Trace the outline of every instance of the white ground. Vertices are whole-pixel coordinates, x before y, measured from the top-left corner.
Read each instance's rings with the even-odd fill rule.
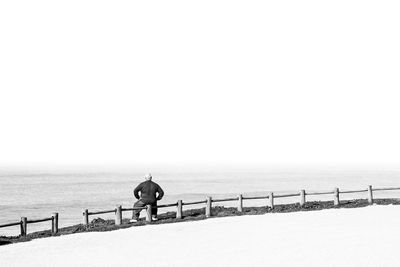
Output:
[[[400,255],[398,247],[400,243],[400,206],[372,206],[363,208],[318,211],[209,219],[204,221],[135,227],[117,231],[97,233],[84,233],[36,240],[29,242],[10,245],[0,247],[0,266],[342,266],[400,266]]]

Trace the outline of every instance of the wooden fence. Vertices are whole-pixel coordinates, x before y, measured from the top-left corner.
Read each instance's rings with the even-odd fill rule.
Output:
[[[51,232],[55,235],[58,231],[58,226],[59,224],[58,213],[53,213],[52,217],[42,219],[32,220],[28,220],[27,217],[21,217],[21,219],[19,222],[11,223],[0,225],[0,228],[2,228],[14,226],[20,226],[21,236],[26,236],[27,234],[27,224],[38,223],[47,221],[51,221]]]
[[[385,188],[373,188],[370,184],[366,189],[356,190],[347,190],[339,191],[339,188],[335,188],[331,191],[316,191],[306,192],[305,190],[301,190],[297,193],[285,194],[275,194],[270,192],[264,196],[244,196],[241,194],[233,198],[213,199],[209,195],[204,201],[184,202],[179,199],[176,203],[159,205],[156,208],[177,207],[176,214],[176,219],[181,219],[183,212],[183,206],[205,204],[205,213],[206,217],[211,217],[211,213],[212,203],[233,201],[237,201],[237,210],[242,213],[243,209],[243,200],[267,199],[267,207],[274,209],[274,201],[276,198],[299,197],[298,202],[300,206],[304,206],[306,202],[306,196],[325,195],[332,195],[335,207],[340,205],[340,194],[359,193],[367,193],[367,197],[369,204],[373,204],[373,191],[400,190],[400,187],[392,188],[389,187]],[[124,208],[121,206],[117,206],[116,209],[103,211],[91,212],[87,210],[83,211],[84,221],[84,225],[89,225],[89,215],[103,214],[108,213],[115,213],[115,225],[122,225],[122,211],[146,210],[146,222],[152,222],[151,205],[147,205],[146,207]]]
[[[183,212],[183,206],[205,204],[205,213],[206,217],[211,217],[211,213],[212,203],[232,201],[237,201],[237,210],[242,213],[243,209],[243,200],[267,199],[267,207],[274,209],[274,199],[279,198],[298,197],[298,202],[300,206],[304,206],[306,202],[306,196],[325,195],[332,195],[333,201],[335,206],[340,206],[340,194],[359,193],[367,193],[366,196],[368,200],[369,204],[373,204],[373,192],[376,191],[400,190],[400,187],[372,188],[371,184],[366,189],[356,190],[347,190],[339,191],[339,188],[335,188],[331,191],[306,192],[305,190],[301,190],[297,193],[285,194],[275,194],[271,192],[263,196],[244,196],[241,194],[234,198],[214,199],[208,195],[205,200],[190,202],[184,202],[179,199],[176,203],[159,205],[156,208],[177,207],[176,216],[177,219],[181,219]],[[146,210],[146,222],[152,222],[151,205],[145,207],[122,208],[122,206],[118,206],[114,209],[100,211],[90,212],[86,209],[83,213],[83,225],[89,225],[89,216],[94,215],[111,213],[115,214],[115,225],[122,225],[123,211]],[[30,223],[36,223],[48,221],[51,221],[51,230],[53,234],[57,233],[59,224],[58,213],[53,213],[52,217],[35,220],[29,220],[23,216],[19,222],[11,223],[0,225],[0,228],[16,226],[20,225],[21,232],[21,236],[26,236],[27,232],[27,225]]]

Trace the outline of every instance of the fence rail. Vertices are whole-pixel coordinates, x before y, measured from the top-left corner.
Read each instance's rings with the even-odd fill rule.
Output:
[[[393,188],[375,188],[371,190],[376,191],[385,191],[388,190],[386,191],[391,190],[400,190],[400,187],[397,187]]]
[[[122,211],[128,211],[139,210],[143,210],[147,208],[145,207],[135,207],[131,208],[122,208]]]
[[[355,193],[368,192],[368,190],[366,189],[364,190],[352,190],[340,191],[340,193]]]
[[[53,217],[48,218],[33,220],[27,220],[27,223],[36,223],[48,221],[52,221],[53,219]]]
[[[243,196],[243,200],[247,200],[262,199],[266,199],[269,197],[267,196],[259,196],[247,197]]]
[[[279,198],[290,197],[299,196],[300,194],[301,193],[297,193],[295,194],[288,194],[274,195],[274,198]]]
[[[158,208],[173,207],[178,205],[178,203],[172,203],[174,204],[169,204],[157,205],[157,209]]]
[[[21,225],[21,220],[20,222],[12,223],[4,224],[0,225],[0,228],[3,228],[13,226]]]
[[[222,199],[213,199],[212,202],[218,202],[233,201],[237,201],[238,200],[237,196],[236,198],[232,198]]]
[[[325,191],[321,192],[311,192],[305,194],[307,195],[321,195],[332,194],[335,192],[331,191]]]
[[[207,202],[205,201],[196,201],[192,202],[183,202],[182,205],[193,205],[200,204],[204,204]]]
[[[89,212],[88,215],[95,215],[102,214],[111,213],[115,213],[116,211],[116,209],[114,209],[112,210],[99,211],[93,212]]]
[[[305,190],[301,190],[297,193],[283,194],[274,195],[274,193],[270,192],[265,196],[244,196],[241,194],[233,198],[213,199],[209,195],[205,200],[189,202],[183,202],[181,199],[174,203],[158,205],[157,208],[177,207],[176,218],[181,219],[183,212],[183,206],[205,204],[205,213],[206,217],[212,216],[211,209],[212,207],[212,203],[220,202],[237,201],[237,210],[242,213],[243,209],[243,200],[268,199],[267,207],[274,209],[274,198],[299,197],[298,202],[300,206],[304,206],[306,202],[306,196],[325,195],[332,195],[333,202],[335,206],[340,206],[340,194],[357,193],[363,193],[367,192],[367,197],[369,204],[373,204],[373,192],[376,191],[400,190],[400,187],[395,187],[373,188],[370,184],[366,189],[356,190],[343,190],[339,191],[339,188],[336,188],[332,191],[316,191],[306,192]],[[115,213],[115,225],[122,225],[122,217],[123,211],[137,211],[146,210],[146,221],[151,222],[152,220],[152,208],[150,204],[145,207],[122,208],[122,206],[118,206],[114,209],[90,212],[86,209],[83,213],[83,225],[89,225],[89,216],[92,215],[111,213]],[[48,221],[52,221],[51,230],[54,235],[58,232],[58,213],[52,213],[54,214],[50,217],[42,219],[30,220],[23,216],[19,222],[9,223],[0,225],[0,228],[10,227],[19,225],[21,230],[21,236],[26,236],[27,232],[27,225],[30,223],[38,223]]]
[[[51,221],[51,232],[54,234],[58,233],[58,226],[59,222],[58,217],[58,213],[53,213],[52,217],[47,218],[32,220],[28,220],[27,217],[21,217],[21,221],[13,223],[9,223],[0,225],[0,228],[10,227],[19,225],[20,226],[21,236],[26,236],[27,234],[27,224],[38,223],[47,221]]]

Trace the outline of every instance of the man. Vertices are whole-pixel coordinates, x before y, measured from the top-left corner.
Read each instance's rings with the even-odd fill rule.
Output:
[[[152,205],[152,220],[157,220],[157,201],[162,199],[164,192],[158,184],[153,182],[151,174],[148,174],[144,176],[145,181],[139,184],[134,190],[134,195],[138,201],[134,205],[134,207],[143,207],[147,205]],[[140,210],[134,210],[133,213],[132,218],[129,222],[137,222],[140,214]],[[140,191],[140,196],[138,195]]]

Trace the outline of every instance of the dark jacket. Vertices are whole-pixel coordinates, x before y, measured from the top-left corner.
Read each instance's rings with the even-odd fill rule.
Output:
[[[161,188],[158,184],[153,182],[154,181],[149,180],[141,183],[134,189],[134,195],[137,199],[141,199],[145,204],[152,204],[156,202],[157,200],[161,200],[164,194],[163,190]],[[140,196],[139,197],[139,192],[141,192]],[[158,192],[158,197],[157,195]]]

